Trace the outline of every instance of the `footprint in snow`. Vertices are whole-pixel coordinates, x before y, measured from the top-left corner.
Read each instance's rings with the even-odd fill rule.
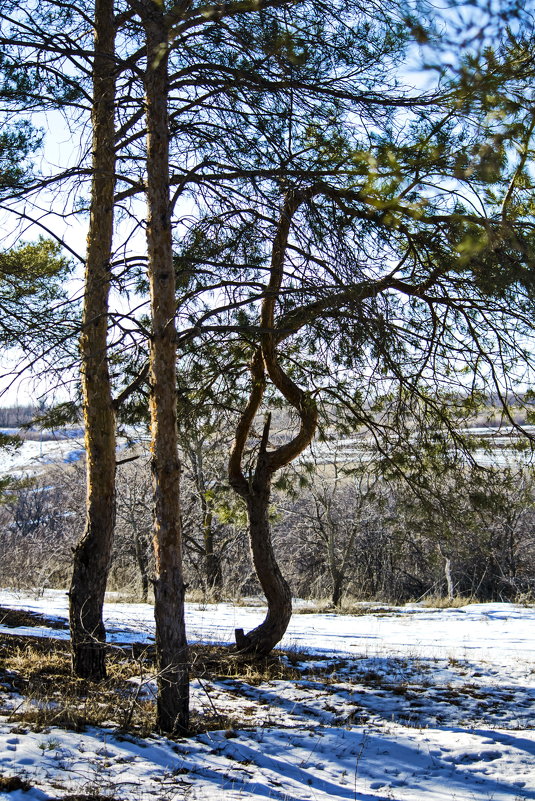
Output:
[[[502,752],[495,750],[486,750],[488,751],[470,752],[466,753],[459,756],[454,759],[455,762],[488,762],[493,761],[502,757]]]

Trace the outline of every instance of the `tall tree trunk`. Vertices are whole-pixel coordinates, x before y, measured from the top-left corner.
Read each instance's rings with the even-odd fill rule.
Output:
[[[441,556],[444,560],[444,573],[446,582],[447,594],[448,599],[453,599],[455,594],[454,589],[454,584],[452,576],[451,565],[451,559],[448,553],[443,548],[441,543],[439,543],[438,548],[439,552]]]
[[[332,604],[335,608],[341,606],[342,599],[343,593],[343,581],[344,577],[340,572],[336,571],[332,574],[333,581],[333,585],[331,597]]]
[[[449,557],[445,557],[445,562],[444,567],[447,589],[447,596],[450,600],[454,598],[454,585],[452,577],[451,566],[451,560]]]
[[[147,603],[149,590],[149,563],[147,550],[148,550],[149,537],[147,531],[140,529],[134,523],[134,542],[135,556],[139,571],[141,583],[142,598],[142,602]]]
[[[110,561],[115,519],[115,481],[116,459],[115,422],[107,355],[108,306],[113,228],[113,204],[115,184],[114,119],[115,72],[114,49],[114,0],[95,0],[95,48],[93,72],[93,143],[91,204],[86,263],[83,320],[80,344],[86,455],[87,496],[85,531],[74,552],[74,567],[69,595],[71,641],[73,669],[76,675],[97,680],[105,677],[105,631],[102,612]]]
[[[145,80],[147,131],[148,274],[151,297],[152,333],[150,352],[150,394],[152,469],[154,497],[155,599],[156,638],[158,677],[157,723],[161,731],[182,734],[187,732],[189,725],[189,669],[184,614],[185,589],[182,566],[182,543],[179,501],[180,481],[180,467],[178,452],[176,372],[176,282],[172,248],[169,184],[168,76],[167,58],[168,34],[162,5],[156,0],[143,0],[141,7],[147,47],[147,66]]]
[[[194,447],[190,449],[190,457],[194,473],[196,489],[200,500],[201,508],[205,574],[207,591],[219,595],[222,584],[222,569],[220,556],[215,550],[214,515],[207,500],[207,490],[205,478],[203,451],[204,441],[196,441]]]

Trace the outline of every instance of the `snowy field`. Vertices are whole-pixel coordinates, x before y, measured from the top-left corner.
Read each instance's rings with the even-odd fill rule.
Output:
[[[9,450],[0,451],[0,476],[9,476],[13,478],[36,477],[43,475],[51,465],[67,464],[79,461],[85,455],[83,439],[65,439],[52,440],[24,440],[19,448],[13,451]],[[7,433],[16,433],[8,430],[2,429]]]
[[[37,432],[32,433],[35,438],[23,439],[21,446],[16,450],[0,450],[0,476],[10,475],[15,478],[44,476],[51,465],[69,464],[80,461],[85,456],[83,429],[67,429],[55,431],[43,431],[41,440]],[[518,449],[519,436],[517,431],[508,427],[499,429],[488,427],[481,427],[463,430],[472,436],[480,438],[482,442],[487,442],[490,451],[480,447],[471,454],[479,464],[506,467],[529,463],[532,457],[527,449],[525,453]],[[364,437],[315,442],[312,449],[307,449],[301,457],[301,461],[309,461],[313,450],[315,464],[329,464],[335,462],[367,462],[374,457],[370,447],[371,442]],[[147,440],[147,432],[141,427],[129,426],[124,429],[124,436],[118,436],[118,450],[121,451],[133,442],[139,443]],[[20,429],[1,428],[1,432],[10,435],[21,434]],[[522,428],[533,437],[535,433],[535,426],[527,425]]]
[[[31,432],[28,436],[22,433],[22,442],[17,449],[0,449],[0,476],[8,476],[19,479],[27,477],[37,478],[45,475],[51,466],[57,466],[75,463],[83,459],[85,455],[84,437],[83,430],[78,428],[74,429],[60,429],[56,431]],[[128,436],[119,436],[117,442],[117,451],[123,451],[132,441],[139,442],[142,438],[142,434],[134,427],[128,427]],[[0,432],[12,436],[21,434],[20,429],[1,428]]]
[[[39,732],[21,731],[8,715],[17,700],[3,691],[4,714],[0,726],[0,776],[21,776],[31,788],[0,795],[13,801],[38,801],[77,796],[129,801],[188,799],[238,801],[328,801],[517,801],[535,798],[535,608],[504,604],[478,604],[456,609],[436,610],[413,606],[384,609],[368,604],[363,615],[295,614],[284,643],[301,673],[296,680],[267,681],[257,686],[244,681],[192,682],[192,705],[197,709],[238,716],[248,724],[239,730],[214,731],[176,742],[157,737],[142,740],[120,734],[113,725],[77,733],[54,728]],[[187,607],[189,641],[226,643],[232,641],[235,626],[246,629],[261,621],[263,609],[223,604]],[[110,642],[151,642],[153,638],[152,610],[149,605],[109,604],[105,607]],[[66,593],[48,592],[38,598],[0,591],[0,606],[35,611],[60,621],[67,620]],[[67,638],[67,630],[47,627],[9,628],[0,624],[0,633]],[[154,689],[150,682],[141,691],[150,695]]]

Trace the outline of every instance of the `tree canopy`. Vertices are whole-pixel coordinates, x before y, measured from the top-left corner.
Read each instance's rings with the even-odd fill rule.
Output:
[[[237,433],[229,458],[229,481],[247,504],[254,557],[270,606],[264,627],[238,636],[238,647],[264,654],[280,639],[291,612],[291,593],[279,570],[270,541],[269,504],[272,478],[332,426],[347,432],[364,426],[401,470],[403,448],[412,457],[424,444],[411,433],[423,421],[431,440],[444,430],[460,443],[459,418],[492,392],[512,423],[510,404],[532,381],[534,242],[531,158],[533,134],[531,24],[522,13],[510,25],[489,7],[479,28],[471,9],[461,47],[454,47],[459,3],[438,19],[436,9],[425,3],[303,0],[217,3],[99,0],[89,6],[48,0],[28,5],[0,0],[0,42],[3,46],[0,111],[23,116],[0,140],[3,209],[48,231],[90,211],[81,346],[82,378],[90,470],[103,476],[98,431],[106,433],[107,488],[88,492],[88,511],[98,504],[107,544],[96,548],[89,511],[84,545],[103,556],[92,624],[72,613],[93,642],[103,643],[102,605],[113,531],[115,412],[135,413],[133,394],[150,401],[155,506],[156,596],[160,723],[168,731],[187,730],[186,684],[177,416],[196,405],[212,404],[233,414]],[[57,248],[45,241],[21,246],[0,258],[0,304],[5,285],[6,331],[25,331],[44,305],[63,303],[57,285],[68,269]],[[61,153],[61,164],[25,168],[40,135],[31,127],[31,111],[60,115],[74,145]],[[272,435],[272,404],[288,408],[296,425],[284,437]],[[12,311],[25,298],[27,318]],[[432,67],[426,75],[414,69],[426,60]]]

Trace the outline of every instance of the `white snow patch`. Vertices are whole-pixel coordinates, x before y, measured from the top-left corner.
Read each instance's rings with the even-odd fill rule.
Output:
[[[328,801],[517,801],[535,798],[535,608],[499,603],[470,605],[461,609],[431,610],[414,605],[358,616],[323,614],[294,615],[283,646],[294,650],[292,660],[300,666],[301,678],[294,681],[270,681],[254,687],[241,679],[191,683],[193,708],[248,719],[247,730],[213,732],[176,742],[157,737],[141,740],[104,728],[75,733],[53,728],[43,732],[20,732],[7,716],[0,720],[0,774],[25,777],[33,789],[0,794],[7,801],[44,801],[75,792],[131,801],[188,799],[238,801]],[[235,626],[246,629],[261,621],[265,609],[222,604],[187,606],[187,623],[190,641],[231,643]],[[154,634],[153,611],[150,605],[106,604],[106,618],[110,642],[152,642]],[[67,619],[67,594],[50,590],[36,597],[4,591],[0,593],[0,605],[37,612],[60,621]],[[67,631],[41,627],[19,630],[0,625],[0,631],[67,637]],[[154,688],[147,684],[142,690],[150,697]]]

